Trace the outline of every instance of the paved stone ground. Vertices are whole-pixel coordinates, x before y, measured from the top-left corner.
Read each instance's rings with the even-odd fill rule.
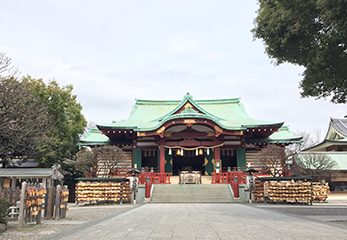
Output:
[[[109,215],[118,212],[124,211],[130,208],[134,207],[134,205],[125,204],[121,205],[116,204],[104,205],[84,205],[77,206],[74,204],[69,204],[69,209],[67,213],[67,218],[59,220],[43,220],[42,224],[38,225],[34,224],[28,224],[24,229],[18,229],[18,221],[9,221],[8,225],[8,229],[5,233],[0,233],[0,240],[36,240],[40,239],[45,236],[50,235],[57,233],[62,232],[72,227],[87,223],[88,222],[96,220],[94,219],[104,218]]]
[[[106,217],[71,228],[63,232],[45,237],[42,239],[67,239],[71,240],[106,239],[215,239],[313,239],[347,239],[347,230],[346,226],[329,222],[322,219],[314,219],[295,213],[301,213],[300,207],[310,211],[311,206],[293,206],[289,207],[254,204],[250,205],[246,204],[148,204],[132,208],[124,212],[112,213]],[[339,207],[335,206],[330,209],[339,208],[344,209],[346,206]]]

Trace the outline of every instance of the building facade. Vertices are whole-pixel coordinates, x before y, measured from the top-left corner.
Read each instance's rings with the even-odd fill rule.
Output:
[[[330,118],[328,130],[324,140],[320,143],[304,150],[301,155],[309,154],[313,154],[317,153],[322,154],[329,156],[331,160],[335,161],[337,164],[332,170],[330,186],[331,191],[347,191],[347,118],[340,119],[338,118]]]
[[[255,119],[248,116],[239,98],[208,100],[195,100],[188,92],[182,100],[169,101],[147,100],[137,100],[127,120],[104,125],[97,125],[98,129],[91,129],[88,135],[80,141],[80,146],[90,146],[115,145],[121,148],[130,155],[132,160],[128,167],[141,168],[152,168],[162,173],[170,173],[176,176],[180,170],[190,170],[201,171],[203,175],[209,175],[217,169],[225,170],[229,167],[234,168],[257,167],[257,163],[254,158],[255,154],[263,148],[270,144],[281,146],[299,142],[301,138],[294,136],[283,122],[272,122]]]

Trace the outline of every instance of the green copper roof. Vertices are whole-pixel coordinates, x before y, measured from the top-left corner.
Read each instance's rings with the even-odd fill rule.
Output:
[[[180,118],[202,118],[211,120],[223,128],[230,130],[243,130],[249,127],[256,127],[278,125],[282,124],[282,122],[271,122],[254,119],[249,117],[244,108],[244,105],[240,102],[240,98],[209,100],[194,100],[188,92],[182,101],[166,101],[144,100],[136,100],[136,103],[133,107],[130,115],[127,120],[115,123],[104,125],[98,125],[102,128],[121,129],[132,129],[135,131],[151,131],[158,128],[167,121]],[[177,114],[174,114],[188,102],[201,113],[193,109],[186,109]]]
[[[97,146],[95,145],[111,145],[126,144],[130,144],[132,143],[131,139],[113,140],[111,141],[106,135],[102,134],[100,130],[98,129],[91,128],[90,130],[89,128],[89,132],[83,139],[79,140],[79,145],[81,146],[86,145],[90,146],[91,145]]]
[[[290,131],[288,126],[283,126],[276,132],[275,132],[268,137],[269,138],[257,139],[247,139],[247,143],[299,143],[302,138],[302,137],[295,136],[291,131]]]
[[[90,130],[89,128],[89,132],[83,139],[79,140],[79,144],[80,146],[87,145],[95,145],[93,146],[100,145],[106,145],[110,144],[111,141],[110,140],[106,135],[102,134],[100,130],[91,128]]]

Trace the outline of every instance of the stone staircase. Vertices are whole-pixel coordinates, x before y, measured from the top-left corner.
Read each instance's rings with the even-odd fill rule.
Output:
[[[233,197],[230,189],[227,184],[154,184],[150,203],[229,203],[236,202]]]

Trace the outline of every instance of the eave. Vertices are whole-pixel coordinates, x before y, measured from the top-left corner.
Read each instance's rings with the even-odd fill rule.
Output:
[[[325,139],[324,141],[314,146],[304,149],[303,152],[323,151],[327,150],[325,149],[332,146],[346,146],[347,144],[347,140],[333,140]]]

